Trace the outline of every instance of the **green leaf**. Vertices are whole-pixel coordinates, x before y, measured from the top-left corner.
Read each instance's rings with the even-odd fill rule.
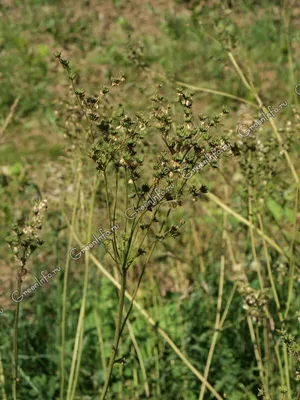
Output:
[[[295,218],[295,215],[294,210],[291,209],[287,207],[285,207],[284,210],[285,215],[291,223],[293,223]]]
[[[274,199],[269,197],[267,200],[267,206],[269,210],[272,214],[276,220],[280,220],[283,216],[284,215],[284,211],[280,204],[275,200]]]
[[[23,170],[23,165],[21,163],[17,162],[11,166],[10,167],[10,171],[12,175],[19,176]]]

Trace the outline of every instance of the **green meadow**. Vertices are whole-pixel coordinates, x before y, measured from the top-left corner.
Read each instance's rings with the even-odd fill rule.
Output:
[[[300,181],[299,158],[300,120],[300,4],[295,0],[204,0],[82,0],[1,0],[0,8],[0,400],[300,400],[300,358],[300,267],[299,200]]]

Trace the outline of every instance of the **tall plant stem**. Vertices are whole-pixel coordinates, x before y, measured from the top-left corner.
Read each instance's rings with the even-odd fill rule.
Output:
[[[296,194],[294,210],[294,223],[293,228],[292,237],[290,245],[290,253],[289,274],[288,294],[287,296],[286,309],[284,317],[286,319],[288,315],[291,302],[292,298],[293,289],[295,274],[295,255],[294,248],[297,230],[297,217],[299,202],[299,185],[296,190]]]
[[[269,328],[265,319],[263,322],[263,331],[265,354],[266,352],[265,359],[265,375],[266,385],[268,385],[270,373],[269,374],[270,366],[270,349],[269,332]],[[251,245],[252,255],[255,262],[256,269],[260,285],[260,289],[263,290],[264,286],[263,278],[261,272],[261,264],[257,256],[253,227],[251,226],[249,230],[251,241]],[[250,182],[248,185],[248,207],[249,221],[253,226],[253,206],[252,202],[253,198],[253,188]],[[272,322],[272,318],[266,305],[265,307],[265,311],[269,318]],[[251,164],[251,153],[249,150],[249,164]]]
[[[283,9],[284,34],[287,48],[290,77],[291,86],[294,88],[296,84],[296,83],[293,64],[293,60],[291,47],[291,43],[289,31],[290,21],[290,17],[289,13],[293,6],[289,0],[284,0]],[[296,93],[293,89],[293,95],[296,103],[298,102],[298,98]]]
[[[133,329],[130,322],[128,321],[126,321],[126,323],[128,330],[138,358],[141,370],[141,371],[144,381],[145,394],[148,399],[150,396],[150,391],[149,384],[147,379],[147,375],[141,351],[138,345]]]
[[[2,400],[7,400],[7,398],[5,390],[5,378],[3,368],[1,352],[0,353],[0,386],[2,398]]]
[[[212,201],[219,206],[228,213],[232,215],[238,220],[244,224],[249,227],[251,227],[261,236],[275,249],[281,254],[288,258],[288,257],[281,247],[279,247],[275,241],[255,226],[245,218],[233,210],[219,199],[218,197],[211,193],[207,193],[206,196]]]
[[[13,386],[13,400],[17,400],[18,384],[19,379],[18,378],[18,328],[19,320],[20,302],[18,302],[16,306],[15,318],[14,327],[14,355]],[[21,277],[21,273],[18,278],[17,285],[18,297],[20,296],[22,284]]]
[[[248,188],[248,207],[249,221],[251,225],[249,226],[249,230],[251,241],[251,246],[253,258],[255,262],[256,269],[260,285],[261,291],[264,287],[263,280],[261,272],[261,265],[258,259],[255,244],[254,234],[253,229],[254,231],[253,225],[254,227],[253,220],[253,207],[252,203],[253,195],[253,189],[251,185],[249,183]],[[249,152],[249,163],[251,163],[251,152]]]
[[[224,254],[226,242],[227,222],[228,216],[224,211],[223,220],[223,227],[222,240],[223,254],[221,255],[220,270],[219,284],[217,304],[217,309],[215,321],[214,331],[206,363],[204,376],[207,380],[209,372],[214,352],[218,337],[221,326],[220,321],[221,323],[221,314],[223,295],[224,282],[225,270],[225,258]],[[203,400],[205,394],[206,388],[204,384],[202,384],[200,393],[199,400]],[[226,200],[228,196],[228,187],[226,187],[225,192]]]
[[[279,341],[275,344],[274,349],[275,347],[275,352],[278,363],[280,375],[281,385],[283,386],[285,385],[284,372],[282,367],[282,363],[280,354],[279,347],[280,342]]]
[[[215,328],[212,340],[210,347],[205,369],[204,377],[207,379],[208,377],[213,355],[219,334],[223,327],[225,321],[233,298],[237,287],[237,283],[235,283],[228,298],[226,306],[221,318],[221,314],[222,300],[224,283],[225,267],[225,258],[223,255],[221,258],[219,288],[217,306],[217,311],[215,323]],[[227,216],[225,213],[224,218],[224,225],[223,238],[224,244],[228,243],[227,241],[228,233],[226,229],[227,223]],[[205,393],[206,388],[204,384],[202,384],[200,393],[199,400],[203,400]]]
[[[141,275],[140,275],[136,289],[132,297],[131,303],[130,304],[129,309],[125,315],[124,320],[120,327],[118,327],[118,320],[116,329],[116,332],[118,328],[118,333],[119,339],[121,336],[126,323],[130,321],[127,321],[133,305],[133,303],[141,282],[147,265],[149,261],[157,242],[155,242],[152,246],[147,259],[142,269]],[[130,247],[132,242],[132,238],[134,233],[134,229],[131,230],[131,235],[129,240],[127,249],[123,263],[121,278],[125,273],[126,275],[127,271],[125,267],[126,266],[126,262],[129,252]],[[146,233],[139,247],[139,249],[142,245],[142,244],[146,237]],[[151,222],[149,225],[148,230],[150,226],[151,226],[154,219],[153,218]],[[164,225],[164,223],[163,223],[160,230],[161,231]],[[121,321],[123,314],[123,310],[122,309]],[[109,368],[108,366],[108,370],[107,377],[109,374]],[[123,303],[123,309],[124,307],[124,301]],[[117,351],[117,347],[115,352],[116,353]],[[126,280],[125,278],[125,282],[126,284]],[[121,286],[121,290],[122,292],[122,288]],[[113,353],[112,351],[112,355],[113,357]],[[110,375],[112,372],[111,370]],[[116,336],[115,339],[116,341]],[[109,364],[110,366],[110,361]]]
[[[242,71],[239,66],[234,57],[232,53],[229,50],[228,55],[229,57],[236,70],[242,81],[247,89],[251,91],[252,90],[251,86],[248,82]]]
[[[280,307],[280,303],[275,284],[271,268],[266,242],[263,239],[263,243],[267,265],[269,278],[271,285],[275,302],[279,318],[281,322],[284,322],[284,318],[281,311]],[[287,346],[284,342],[283,345],[284,360],[285,368],[285,373],[286,383],[288,391],[287,396],[288,394],[288,398],[291,398],[290,374],[289,369],[289,362],[288,357]],[[259,222],[262,230],[263,232],[263,224],[262,219],[260,215],[258,215]]]
[[[260,352],[259,351],[258,343],[256,339],[255,332],[253,324],[253,322],[250,316],[247,316],[247,321],[252,343],[257,364],[261,381],[263,387],[266,394],[268,393],[268,389],[266,379],[265,381],[265,376],[264,369]],[[244,273],[244,278],[248,283],[248,279],[245,270]],[[229,235],[227,235],[228,239],[228,247],[232,247],[230,245],[230,239]],[[233,253],[232,252],[233,261],[236,265],[236,261]]]
[[[219,333],[220,325],[221,313],[222,301],[224,282],[225,260],[225,258],[223,254],[221,257],[219,288],[217,304],[217,310],[215,323],[214,332],[211,343],[209,351],[205,368],[204,376],[207,380],[209,372],[215,347],[216,345]],[[205,385],[203,384],[202,384],[200,393],[199,398],[199,400],[203,400],[206,389]]]
[[[71,369],[70,373],[68,386],[67,399],[70,400],[74,399],[77,385],[81,360],[82,350],[83,332],[84,328],[85,312],[87,297],[88,288],[89,268],[89,258],[85,256],[85,266],[84,285],[83,289],[82,302],[80,310],[76,333],[75,343],[73,353]],[[88,242],[91,237],[92,226],[92,222],[94,211],[95,201],[95,197],[99,186],[100,180],[99,176],[98,176],[94,185],[91,198],[89,214],[88,223],[87,236],[86,241]]]
[[[117,352],[120,339],[121,328],[122,324],[122,319],[124,307],[125,300],[126,282],[126,278],[127,272],[125,268],[123,268],[121,274],[121,285],[119,297],[119,301],[117,318],[116,325],[114,340],[111,354],[109,362],[106,376],[105,381],[100,399],[100,400],[104,400],[106,396],[110,381],[115,360]]]
[[[265,255],[268,273],[268,275],[270,282],[273,294],[274,299],[279,317],[281,322],[283,321],[283,316],[281,312],[280,306],[280,302],[276,288],[276,287],[270,263],[270,261],[266,242],[263,238],[263,244]],[[260,228],[263,233],[263,223],[260,214],[258,214],[258,218],[260,226]]]
[[[257,363],[259,373],[264,391],[267,399],[269,399],[267,382],[266,381],[263,364],[261,356],[259,349],[258,342],[256,338],[253,322],[250,316],[248,316],[247,319],[249,329],[252,343],[253,344],[254,352]]]
[[[289,363],[288,354],[287,347],[287,346],[284,342],[283,344],[284,364],[285,364],[285,376],[286,380],[287,392],[288,399],[292,398],[291,397],[291,389],[290,380]]]
[[[102,367],[102,371],[106,374],[107,366],[106,367],[105,351],[104,346],[103,333],[101,317],[98,314],[98,312],[95,304],[94,309],[94,316],[97,333],[99,344],[100,354]]]
[[[187,367],[201,382],[205,384],[208,389],[216,399],[220,400],[224,400],[220,395],[213,387],[204,377],[193,365],[175,344],[166,332],[162,328],[158,327],[156,322],[153,319],[141,305],[125,290],[125,295],[129,302],[133,300],[133,304],[135,307],[152,327],[154,327],[159,335],[164,339],[177,355],[184,363]],[[120,289],[121,287],[120,283],[113,277],[91,253],[88,253],[88,256],[97,267],[103,274],[108,279],[118,288]],[[75,232],[73,227],[71,227],[73,230],[73,234],[76,241],[79,246],[83,247],[83,244],[80,240]],[[67,218],[65,217],[68,224],[70,226]]]
[[[64,370],[65,348],[66,324],[66,307],[67,297],[68,275],[69,271],[70,259],[69,252],[71,248],[72,238],[72,229],[70,229],[68,244],[68,249],[66,257],[65,271],[64,276],[63,290],[62,301],[62,311],[61,334],[61,345],[60,368],[61,381],[60,386],[60,400],[64,400],[65,371]],[[77,174],[77,179],[75,193],[75,198],[73,208],[71,223],[71,227],[73,227],[75,223],[76,214],[77,208],[81,177],[80,173]],[[78,170],[80,171],[81,167],[81,162],[79,162]]]

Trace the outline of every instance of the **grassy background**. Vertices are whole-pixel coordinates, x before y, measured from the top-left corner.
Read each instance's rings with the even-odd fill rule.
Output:
[[[0,316],[1,336],[1,356],[4,373],[0,380],[1,390],[11,399],[12,341],[14,307],[9,294],[14,290],[17,267],[4,239],[10,232],[13,223],[27,221],[34,197],[48,198],[49,209],[42,233],[45,244],[30,260],[25,286],[43,271],[66,264],[68,232],[64,214],[71,215],[74,192],[74,166],[70,160],[69,146],[56,111],[69,95],[69,83],[54,57],[55,51],[61,51],[79,74],[77,85],[94,94],[122,71],[126,73],[126,91],[117,98],[132,112],[144,107],[156,84],[163,82],[166,96],[171,98],[178,81],[231,94],[255,103],[255,98],[242,83],[227,54],[229,46],[247,76],[251,70],[253,80],[265,104],[274,107],[287,99],[289,105],[276,116],[276,122],[295,165],[299,146],[299,117],[298,113],[299,101],[293,90],[293,79],[289,66],[289,53],[283,20],[284,8],[281,1],[234,1],[230,2],[156,1],[73,1],[8,0],[0,2],[0,126],[3,124],[15,99],[20,99],[13,117],[0,142],[0,234],[1,304],[5,312]],[[203,196],[195,201],[188,201],[173,214],[176,221],[187,220],[179,237],[162,244],[154,254],[138,296],[139,301],[202,374],[204,370],[214,328],[219,282],[220,259],[222,254],[223,211]],[[59,395],[59,361],[61,302],[64,272],[56,279],[22,303],[20,319],[20,399],[57,399]],[[236,291],[216,347],[208,380],[223,397],[232,400],[259,399],[260,380],[241,293]],[[299,210],[294,211],[295,185],[270,125],[266,122],[260,131],[260,139],[266,147],[263,157],[254,153],[251,166],[264,215],[265,230],[288,252],[293,235],[294,221],[299,222]],[[104,380],[103,361],[110,356],[118,297],[117,290],[93,267],[91,271],[81,366],[76,399],[96,399]],[[137,312],[133,311],[130,319],[143,360],[151,399],[198,399],[201,383]],[[244,217],[248,215],[247,168],[241,143],[242,154],[233,158],[223,159],[218,169],[207,168],[200,172],[201,182]],[[108,399],[145,399],[145,378],[132,339],[126,329],[123,336],[119,353],[128,362],[116,365]],[[227,258],[223,299],[225,305],[236,281],[246,272],[250,287],[259,288],[252,257],[249,230],[230,215],[228,222],[234,257]],[[220,129],[234,144],[239,141],[235,128],[246,119],[258,116],[250,106],[231,99],[194,90],[194,109],[196,114],[218,114],[225,105],[230,112]],[[74,338],[82,297],[84,262],[71,263],[68,299],[66,358],[66,372],[70,369]],[[295,357],[289,356],[292,394],[290,398],[281,393],[281,378],[272,346],[271,360],[264,360],[274,374],[269,377],[273,399],[297,399]],[[291,47],[294,81],[299,82],[300,37],[299,20],[300,9],[295,2],[289,9],[291,20],[287,37]],[[289,266],[285,259],[269,247],[279,297],[284,306],[288,289]],[[84,219],[96,170],[87,164],[85,171],[78,228],[84,242],[86,223]],[[292,309],[284,327],[295,336],[299,327],[295,313],[299,308],[299,264],[296,264]],[[99,190],[92,232],[108,224],[102,204],[104,193]],[[99,261],[113,273],[113,266],[102,245],[92,251]],[[130,271],[128,291],[133,292],[139,269]],[[277,329],[281,328],[271,294],[269,304]],[[262,243],[258,241],[258,257],[266,270],[266,263]],[[299,236],[297,232],[294,248],[295,259],[299,260]],[[274,330],[271,341],[274,346],[281,336]],[[141,73],[138,67],[142,61],[148,68]],[[271,166],[274,172],[271,178],[266,166]],[[208,390],[204,398],[213,399]]]

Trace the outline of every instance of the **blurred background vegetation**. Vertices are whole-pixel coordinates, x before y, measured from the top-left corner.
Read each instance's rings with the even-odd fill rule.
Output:
[[[0,397],[11,400],[13,323],[15,305],[10,298],[16,284],[17,264],[5,241],[14,223],[25,224],[36,198],[48,199],[48,210],[41,236],[46,242],[30,259],[24,285],[29,287],[40,272],[66,265],[69,231],[66,216],[71,219],[75,188],[72,144],[65,134],[59,115],[60,103],[70,97],[69,82],[54,56],[57,50],[70,62],[78,75],[76,85],[95,95],[102,85],[110,86],[112,77],[126,75],[125,90],[116,96],[116,102],[122,102],[131,113],[143,109],[158,84],[162,84],[167,98],[173,98],[175,89],[185,83],[194,94],[193,108],[196,114],[217,115],[225,106],[229,113],[217,129],[231,140],[234,155],[200,171],[193,179],[198,180],[240,216],[249,219],[249,182],[253,190],[254,224],[259,227],[256,213],[263,215],[264,230],[284,250],[282,255],[269,245],[267,250],[280,303],[284,313],[291,284],[293,288],[289,312],[281,322],[271,288],[263,239],[257,235],[256,251],[262,270],[273,328],[266,328],[266,315],[253,321],[258,348],[268,379],[271,400],[299,400],[299,343],[277,331],[284,328],[292,337],[298,334],[300,242],[298,205],[299,185],[293,178],[281,148],[287,150],[297,170],[297,151],[299,147],[299,98],[293,89],[300,80],[300,4],[296,1],[259,1],[243,0],[221,1],[165,0],[137,1],[1,0],[0,5],[0,128],[0,164],[0,306],[5,311],[0,316]],[[250,310],[244,293],[236,282],[244,282],[255,291],[260,291],[249,227],[202,194],[197,198],[191,198],[174,211],[174,220],[186,220],[179,237],[162,243],[156,250],[147,269],[137,298],[154,320],[172,339],[199,372],[203,375],[215,329],[221,261],[225,246],[225,265],[222,314],[233,292],[225,323],[219,333],[207,380],[225,400],[264,400],[259,369],[248,322]],[[127,363],[116,363],[108,399],[199,399],[201,383],[135,308],[130,317],[131,328],[125,328],[118,353]],[[59,399],[60,379],[59,361],[62,297],[64,272],[21,303],[19,334],[20,382],[19,399]],[[90,271],[83,340],[83,351],[75,399],[97,399],[103,384],[114,332],[118,292],[93,264]],[[215,93],[224,92],[256,104],[255,92],[247,89],[228,54],[233,54],[244,74],[252,81],[264,104],[273,108],[287,100],[289,105],[276,115],[276,124],[284,143],[280,146],[269,122],[264,123],[254,138],[241,139],[237,134],[237,126],[258,117],[258,111],[249,104]],[[84,261],[70,263],[67,309],[67,330],[65,356],[67,377],[71,366],[72,353],[84,282]],[[86,243],[84,219],[97,171],[89,164],[84,171],[79,214],[78,233],[82,233],[81,242]],[[109,225],[103,206],[103,192],[101,188],[96,197],[96,215],[92,222],[92,232]],[[102,245],[91,250],[95,257],[115,276],[112,263]],[[130,271],[128,291],[133,293],[138,276],[137,269]],[[206,389],[204,399],[214,399],[213,395]],[[196,88],[205,88],[217,92],[211,93]],[[227,219],[224,239],[224,214]]]

